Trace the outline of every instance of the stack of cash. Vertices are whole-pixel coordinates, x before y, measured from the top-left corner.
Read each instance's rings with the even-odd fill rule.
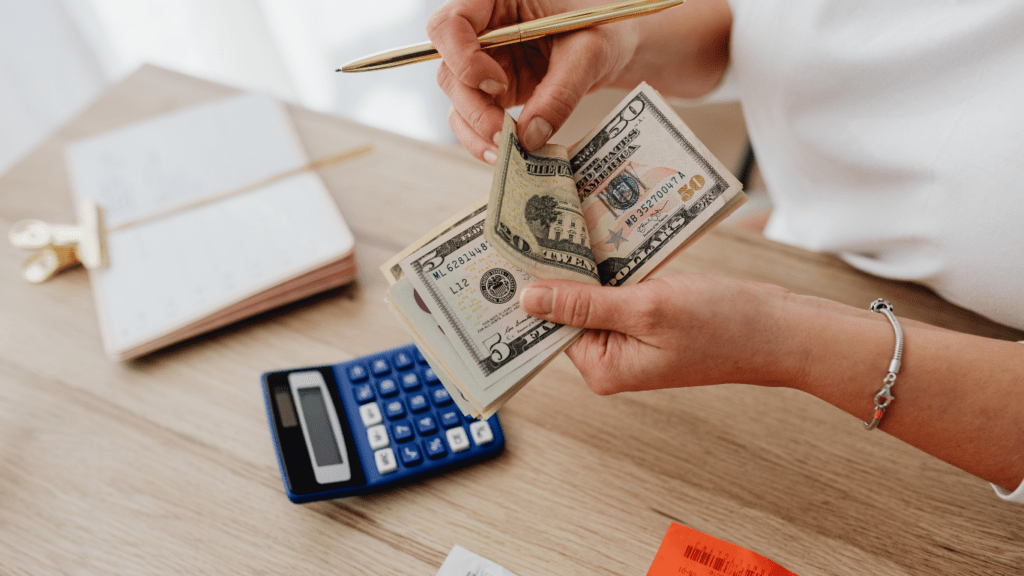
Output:
[[[739,183],[693,134],[654,89],[641,83],[591,133],[571,149],[552,144],[528,153],[518,143],[514,120],[506,116],[490,195],[464,210],[391,259],[382,269],[391,284],[385,299],[464,414],[486,419],[582,333],[582,329],[539,320],[524,313],[518,295],[533,279],[569,279],[596,285],[619,286],[638,283],[746,200]]]

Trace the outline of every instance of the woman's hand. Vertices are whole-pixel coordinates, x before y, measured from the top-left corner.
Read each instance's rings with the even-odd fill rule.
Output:
[[[438,72],[438,83],[453,103],[448,121],[461,143],[475,156],[493,164],[496,158],[496,137],[501,131],[505,109],[525,103],[519,119],[518,138],[528,150],[539,149],[566,120],[584,95],[616,76],[631,58],[637,42],[638,26],[636,19],[590,28],[567,34],[482,51],[476,37],[484,31],[604,3],[608,0],[450,0],[432,16],[427,25],[428,35],[443,59]]]
[[[539,281],[529,284],[520,297],[525,312],[545,320],[589,328],[566,352],[592,390],[599,394],[720,383],[737,383],[789,386],[813,395],[865,421],[871,419],[875,408],[873,399],[881,386],[894,346],[893,328],[883,315],[813,297],[794,295],[780,287],[695,274],[662,277],[627,287],[596,287],[568,281]],[[1019,392],[1024,372],[1024,345],[949,331],[901,318],[906,345],[893,400],[879,428],[966,471],[1009,490],[1017,488],[1024,473],[1024,396]]]
[[[780,287],[697,274],[666,276],[627,287],[596,287],[569,281],[537,281],[527,286],[520,299],[526,313],[542,319],[590,329],[566,351],[592,390],[598,394],[733,382],[769,385],[788,384],[799,377],[798,343],[780,337],[779,326],[789,320],[784,313],[790,293]]]
[[[473,155],[493,164],[496,158],[495,136],[501,132],[504,110],[524,103],[518,126],[518,137],[527,150],[535,150],[560,128],[585,94],[606,85],[630,90],[644,80],[666,95],[693,98],[706,94],[718,84],[727,68],[732,17],[727,0],[704,0],[667,9],[656,14],[484,51],[480,49],[477,37],[483,31],[605,3],[610,0],[450,0],[429,19],[426,32],[443,59],[438,74],[438,83],[454,104],[448,120],[459,140]]]

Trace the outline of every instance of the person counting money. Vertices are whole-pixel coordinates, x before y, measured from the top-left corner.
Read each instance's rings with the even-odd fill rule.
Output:
[[[476,39],[478,32],[601,3],[597,0],[450,0],[430,18],[426,31],[443,59],[437,79],[453,105],[448,121],[461,143],[477,158],[494,164],[505,108],[523,104],[516,131],[526,150],[538,149],[563,124],[585,93],[601,87],[632,88],[643,80],[667,96],[691,98],[738,92],[756,155],[774,207],[764,232],[769,238],[838,255],[852,265],[878,276],[919,282],[954,303],[1012,327],[1024,329],[1024,229],[1017,220],[1024,211],[1024,139],[1023,77],[1011,63],[1024,61],[1024,4],[991,1],[942,5],[924,0],[849,3],[836,0],[696,0],[657,14],[482,52]],[[590,329],[566,351],[591,389],[599,395],[656,388],[733,383],[791,387],[810,393],[933,455],[992,483],[1002,498],[1024,503],[1024,345],[945,330],[892,316],[884,302],[869,311],[792,293],[780,287],[689,273],[612,288],[564,280],[535,281],[521,293],[523,309],[538,318]],[[880,370],[891,354],[890,376],[872,407]],[[893,352],[894,329],[906,350]]]

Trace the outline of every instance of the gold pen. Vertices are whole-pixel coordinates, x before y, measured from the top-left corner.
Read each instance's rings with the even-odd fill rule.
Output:
[[[624,0],[619,2],[554,15],[497,29],[479,36],[480,47],[484,49],[533,40],[545,36],[559,34],[599,25],[647,15],[682,4],[686,0]],[[440,57],[431,42],[425,42],[373,54],[346,64],[337,71],[344,72],[360,72],[386,69],[434,59]]]

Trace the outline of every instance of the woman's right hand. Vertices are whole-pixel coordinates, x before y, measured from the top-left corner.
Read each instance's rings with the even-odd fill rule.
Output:
[[[505,109],[524,104],[518,125],[518,136],[525,149],[536,150],[565,122],[582,97],[590,91],[607,83],[629,63],[637,44],[638,26],[635,19],[580,30],[572,33],[481,51],[477,37],[484,31],[604,3],[608,0],[450,0],[431,17],[427,26],[428,35],[443,59],[438,72],[438,83],[453,103],[448,121],[459,140],[475,156],[493,165],[496,158],[496,137],[501,131]]]

